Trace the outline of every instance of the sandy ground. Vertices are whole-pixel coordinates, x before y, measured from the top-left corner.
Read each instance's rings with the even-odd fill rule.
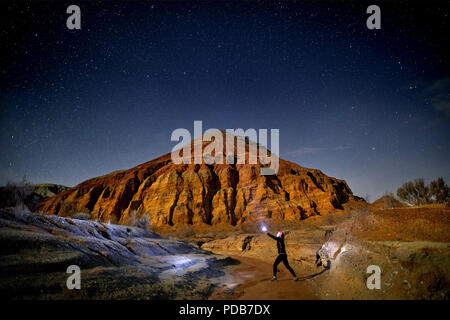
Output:
[[[272,264],[259,259],[235,255],[230,255],[233,259],[237,260],[241,263],[235,267],[233,274],[235,282],[227,284],[217,290],[211,295],[210,299],[227,299],[250,300],[311,300],[319,298],[313,292],[310,282],[312,278],[321,275],[315,275],[323,269],[319,269],[313,273],[309,270],[295,270],[300,280],[294,283],[291,276],[284,266],[279,266],[278,280],[274,282],[271,281],[272,277]]]
[[[450,228],[450,210],[443,208],[407,208],[383,210],[357,216],[337,224],[332,229],[328,227],[286,229],[286,246],[289,262],[301,281],[293,282],[291,276],[281,263],[278,268],[280,272],[278,282],[271,282],[272,272],[272,263],[276,257],[275,246],[267,236],[255,234],[244,234],[205,243],[202,247],[216,253],[230,256],[241,263],[228,269],[234,278],[233,283],[227,283],[213,293],[210,299],[284,299],[288,300],[329,299],[403,299],[449,299],[450,295]],[[380,278],[380,288],[372,291],[367,285],[369,274],[367,267],[377,265],[381,271]],[[324,264],[329,265],[328,269],[314,266],[316,252]]]
[[[0,211],[0,297],[18,299],[65,299],[69,298],[96,299],[229,299],[256,300],[373,299],[450,299],[450,209],[407,208],[384,210],[353,217],[331,225],[302,225],[284,228],[289,262],[301,281],[295,282],[282,264],[279,265],[278,281],[272,283],[272,264],[277,255],[275,242],[264,234],[254,233],[236,233],[225,238],[207,241],[181,241],[163,238],[147,230],[68,218],[21,212]],[[69,296],[65,290],[67,265],[78,264],[83,271],[83,290],[75,296]],[[370,291],[366,284],[369,275],[366,270],[368,265],[378,265],[381,270],[381,288]],[[317,255],[329,268],[316,267],[315,262]]]

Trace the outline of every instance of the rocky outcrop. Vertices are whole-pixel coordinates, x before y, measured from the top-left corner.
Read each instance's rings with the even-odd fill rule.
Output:
[[[35,184],[31,185],[33,192],[43,198],[51,197],[55,195],[70,189],[69,187],[61,185],[55,184],[51,184],[45,183],[47,184]]]
[[[225,283],[234,283],[233,278],[230,274],[236,261],[224,256],[212,254],[180,241],[165,239],[150,231],[138,228],[34,213],[24,211],[0,209],[0,297],[7,300],[16,299],[180,299],[206,299],[214,288]],[[68,266],[79,266],[81,274],[80,290],[71,290],[67,289]]]
[[[393,194],[386,194],[381,197],[375,201],[371,204],[371,208],[374,210],[386,209],[397,208],[407,207],[407,205],[401,202],[397,199],[395,197]]]
[[[92,218],[125,224],[131,219],[149,216],[151,226],[216,225],[222,224],[239,225],[245,222],[270,219],[296,221],[315,215],[341,209],[343,204],[355,198],[345,181],[330,177],[315,169],[309,169],[279,158],[279,169],[276,175],[266,176],[260,174],[261,163],[253,164],[220,164],[183,164],[177,165],[172,162],[170,153],[156,159],[127,170],[123,170],[88,180],[56,196],[42,200],[37,209],[39,211],[63,216],[70,215],[75,211],[89,213]],[[249,144],[247,141],[246,152],[248,157]]]
[[[318,252],[322,263],[331,265],[330,271],[324,281],[323,289],[327,291],[327,297],[331,299],[395,299],[443,299],[448,300],[450,296],[450,229],[450,210],[443,208],[403,208],[376,211],[350,219],[337,226],[331,235]],[[374,271],[368,271],[369,266],[381,269],[380,289],[368,290],[367,286],[368,278]]]

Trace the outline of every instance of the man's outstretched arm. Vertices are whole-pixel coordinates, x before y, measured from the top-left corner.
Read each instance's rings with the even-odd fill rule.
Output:
[[[269,233],[267,233],[268,236],[275,240],[277,240],[279,239],[275,236]]]

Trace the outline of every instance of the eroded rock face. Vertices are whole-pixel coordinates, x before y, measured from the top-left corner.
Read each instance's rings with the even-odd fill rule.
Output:
[[[90,213],[92,218],[125,224],[131,219],[149,217],[151,226],[213,225],[224,224],[239,225],[246,221],[265,219],[286,220],[301,220],[313,215],[341,209],[343,204],[355,198],[345,181],[326,176],[319,170],[306,168],[279,158],[279,169],[277,175],[265,176],[260,174],[261,163],[255,164],[226,164],[224,152],[217,155],[224,158],[224,164],[185,164],[177,165],[172,162],[170,153],[131,169],[114,172],[105,176],[90,179],[60,194],[42,201],[39,205],[37,211],[64,216],[69,215],[76,211]],[[245,150],[248,157],[248,142]],[[203,148],[210,144],[203,142]]]
[[[405,208],[381,210],[358,216],[339,224],[318,252],[323,264],[328,261],[331,267],[328,277],[323,283],[323,287],[329,299],[411,299],[419,300],[426,299],[449,299],[450,295],[450,233],[450,209],[443,208]],[[368,272],[368,266],[378,267],[381,271],[380,286],[379,290],[368,290],[367,283],[368,278],[374,271]]]
[[[46,300],[61,299],[196,299],[207,299],[215,287],[234,282],[231,272],[236,261],[230,258],[201,250],[184,242],[162,238],[158,234],[139,228],[111,224],[7,209],[0,209],[0,298],[5,299],[42,299]],[[71,290],[67,289],[67,268],[74,265],[81,269],[81,290]]]

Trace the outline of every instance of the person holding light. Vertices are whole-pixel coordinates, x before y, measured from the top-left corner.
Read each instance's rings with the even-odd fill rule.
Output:
[[[273,235],[268,232],[267,233],[268,236],[277,241],[277,245],[278,255],[274,262],[273,267],[273,279],[270,281],[276,281],[277,279],[277,267],[280,262],[284,262],[283,263],[288,270],[293,276],[293,281],[297,281],[299,280],[294,271],[290,266],[288,262],[287,255],[285,248],[284,237],[284,233],[280,231],[281,232],[278,232],[276,236]],[[267,227],[263,226],[262,231],[265,232],[267,231]]]

